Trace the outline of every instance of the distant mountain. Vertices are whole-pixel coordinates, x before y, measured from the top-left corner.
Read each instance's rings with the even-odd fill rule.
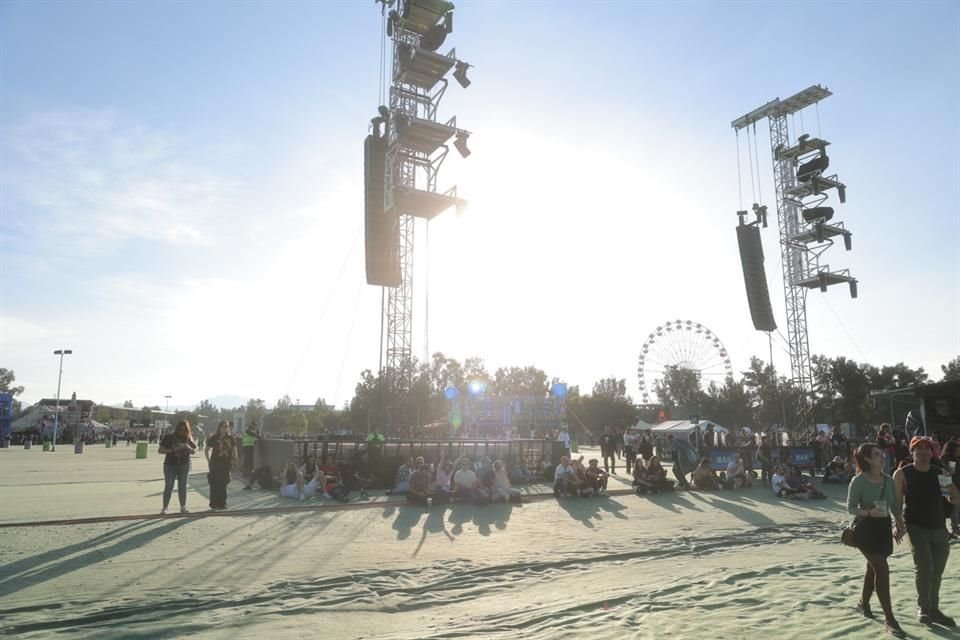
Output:
[[[220,395],[205,399],[220,409],[225,408],[229,409],[241,406],[245,406],[250,398],[245,396],[231,395]],[[192,410],[199,404],[201,400],[198,400],[197,402],[191,405],[177,408]]]

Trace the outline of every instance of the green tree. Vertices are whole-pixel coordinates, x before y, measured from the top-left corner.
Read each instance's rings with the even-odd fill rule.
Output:
[[[130,400],[125,400],[123,403],[123,408],[134,408],[134,403]]]
[[[538,398],[543,398],[548,394],[547,377],[545,372],[533,366],[525,367],[501,367],[495,371],[491,392],[505,396],[532,396]]]
[[[946,381],[960,379],[960,354],[945,365],[941,365],[941,369],[943,374],[943,381]]]
[[[731,429],[754,425],[753,414],[750,396],[742,381],[737,381],[729,378],[721,385],[711,382],[702,398],[702,409],[704,417]]]
[[[700,377],[700,373],[695,370],[675,365],[667,365],[663,378],[655,381],[654,389],[662,404],[669,409],[683,408],[692,411],[699,410],[702,393]]]
[[[14,414],[20,414],[22,407],[21,402],[16,398],[24,392],[24,386],[14,386],[15,376],[13,369],[0,368],[0,392],[6,392],[11,394],[13,398],[13,408]]]
[[[298,410],[296,411],[288,411],[287,413],[284,431],[291,433],[298,436],[302,436],[306,433],[308,424],[308,418],[304,412]]]
[[[575,395],[568,394],[567,406],[568,422],[577,432],[576,425],[579,425],[598,435],[606,426],[621,431],[637,423],[638,411],[626,393],[626,379],[603,378],[595,383],[592,395],[580,396],[578,391]]]
[[[252,398],[248,400],[245,409],[244,407],[245,418],[247,425],[251,425],[255,423],[262,425],[267,410],[264,400],[257,398]]]

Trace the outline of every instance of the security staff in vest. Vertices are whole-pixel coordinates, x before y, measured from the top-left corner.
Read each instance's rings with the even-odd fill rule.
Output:
[[[939,595],[942,576],[946,566],[950,549],[949,535],[946,528],[943,504],[945,495],[953,505],[960,503],[960,492],[952,482],[940,480],[941,471],[938,465],[932,463],[933,451],[931,438],[916,436],[911,439],[909,449],[914,462],[898,469],[893,476],[895,485],[897,504],[903,507],[903,515],[915,567],[915,581],[918,594],[918,621],[923,624],[937,624],[952,627],[956,626],[955,621],[939,610]],[[903,535],[903,531],[897,531],[898,541]]]
[[[258,423],[252,422],[247,428],[243,434],[241,441],[243,456],[243,470],[244,476],[249,478],[252,475],[254,467],[254,454],[257,442],[261,438],[261,434],[256,429]]]

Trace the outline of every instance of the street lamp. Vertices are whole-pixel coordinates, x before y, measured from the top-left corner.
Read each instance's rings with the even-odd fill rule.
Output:
[[[165,401],[165,406],[164,427],[164,432],[169,429],[169,401],[172,396],[171,394],[164,395]]]
[[[60,362],[58,378],[58,383],[56,399],[55,418],[53,436],[51,447],[51,451],[55,451],[56,440],[59,423],[60,407],[60,396],[63,365],[63,356],[72,354],[72,350],[66,349],[59,349],[54,351],[54,355],[60,355]]]

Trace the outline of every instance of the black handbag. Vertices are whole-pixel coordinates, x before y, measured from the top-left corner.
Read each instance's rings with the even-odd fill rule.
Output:
[[[864,518],[857,516],[849,524],[844,526],[841,532],[841,541],[844,545],[857,548],[856,537],[856,532],[858,527]],[[881,497],[885,494],[886,476],[884,476],[881,492]]]

